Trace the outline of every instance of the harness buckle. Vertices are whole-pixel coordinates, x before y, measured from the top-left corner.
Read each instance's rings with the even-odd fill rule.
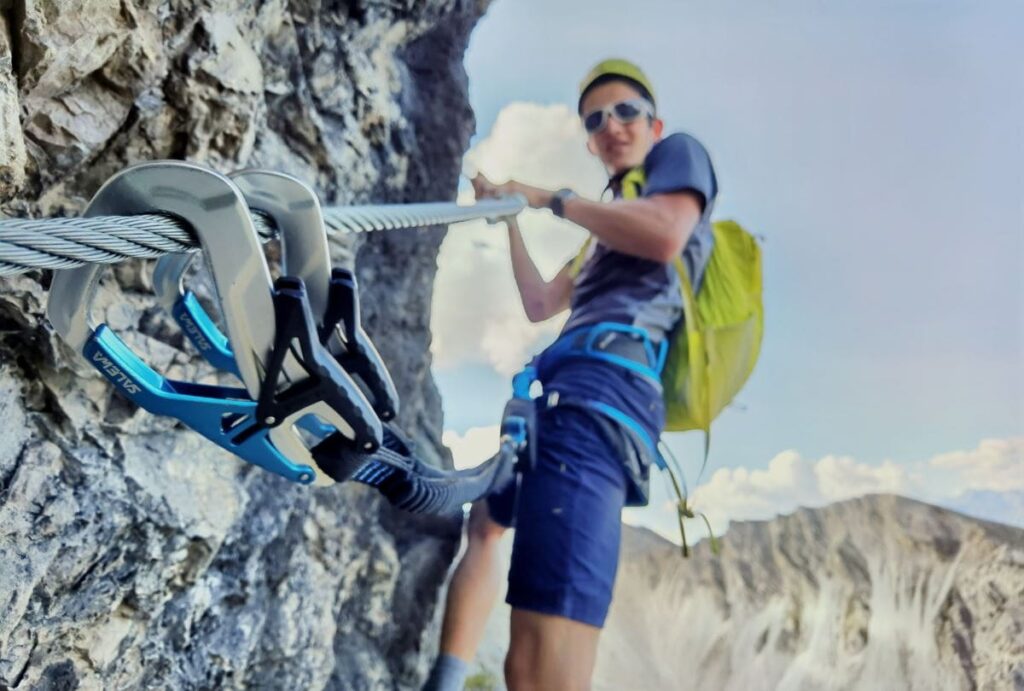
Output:
[[[520,472],[528,472],[536,468],[537,456],[537,410],[535,400],[531,398],[530,390],[537,377],[537,370],[531,365],[527,365],[523,370],[515,375],[512,382],[513,396],[506,404],[502,415],[501,434],[502,443],[509,442],[513,447],[516,458],[516,469]]]

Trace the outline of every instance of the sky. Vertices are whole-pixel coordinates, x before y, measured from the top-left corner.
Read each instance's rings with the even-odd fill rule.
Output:
[[[692,496],[720,532],[732,520],[769,517],[802,505],[817,505],[870,491],[892,491],[1024,525],[1024,41],[1024,4],[1017,2],[901,1],[835,2],[553,2],[496,0],[473,33],[465,61],[477,127],[464,170],[598,197],[606,175],[588,152],[574,109],[578,81],[597,60],[618,55],[640,63],[654,82],[666,132],[687,131],[702,141],[711,154],[721,188],[714,217],[735,219],[763,238],[766,324],[761,358],[749,383],[713,426],[711,461]],[[452,226],[441,252],[432,315],[434,370],[444,401],[446,438],[459,465],[473,465],[491,452],[512,372],[554,338],[565,318],[529,325],[516,298],[503,226],[478,222]],[[586,232],[538,210],[520,217],[528,245],[544,275],[552,275],[578,248]],[[653,480],[657,494],[648,509],[627,511],[626,519],[671,536],[674,521],[661,480]],[[701,442],[698,433],[665,436],[696,486]],[[473,202],[465,184],[459,200]]]

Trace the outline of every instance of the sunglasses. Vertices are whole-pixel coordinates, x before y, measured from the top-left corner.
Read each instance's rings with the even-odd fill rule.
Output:
[[[635,98],[618,102],[590,112],[583,116],[582,120],[584,128],[590,136],[603,130],[607,125],[609,117],[613,117],[621,123],[628,124],[643,116],[653,119],[654,113],[653,105],[644,98]]]

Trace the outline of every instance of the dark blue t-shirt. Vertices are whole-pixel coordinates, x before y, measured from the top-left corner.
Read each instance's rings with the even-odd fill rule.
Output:
[[[677,271],[673,265],[633,256],[610,249],[595,239],[591,244],[591,252],[575,279],[570,305],[571,312],[564,331],[599,322],[617,322],[646,329],[654,340],[662,340],[682,316],[682,298]],[[641,193],[643,197],[687,190],[695,191],[703,200],[702,215],[683,251],[683,259],[692,278],[694,290],[699,290],[713,245],[710,219],[718,189],[715,174],[708,153],[698,140],[686,133],[676,133],[657,142],[644,161],[645,180]],[[621,191],[613,188],[616,197],[621,197]]]

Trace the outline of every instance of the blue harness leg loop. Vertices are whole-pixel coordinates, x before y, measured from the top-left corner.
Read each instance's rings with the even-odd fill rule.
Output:
[[[624,427],[634,434],[644,445],[657,466],[663,470],[667,468],[667,464],[658,450],[656,444],[637,421],[620,410],[604,402],[592,400],[585,400],[584,404],[589,408],[609,418],[616,423]]]

